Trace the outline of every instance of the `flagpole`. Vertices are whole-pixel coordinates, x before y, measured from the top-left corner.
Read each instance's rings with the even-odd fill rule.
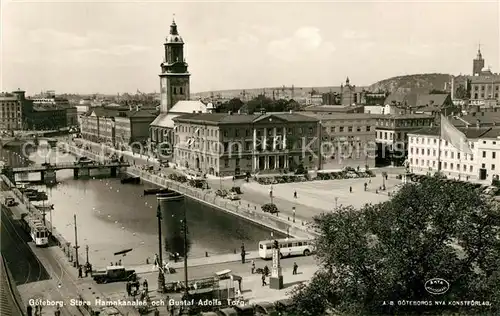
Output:
[[[438,167],[438,173],[442,172],[441,171],[441,151],[442,133],[442,115],[441,113],[440,122],[439,131],[438,148],[438,155],[437,160],[438,158],[438,164],[437,169]]]

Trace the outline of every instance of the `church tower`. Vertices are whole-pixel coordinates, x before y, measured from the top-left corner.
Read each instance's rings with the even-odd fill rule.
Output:
[[[167,113],[178,101],[185,100],[189,100],[190,94],[190,75],[188,71],[188,65],[185,61],[184,56],[184,43],[182,37],[179,35],[175,21],[174,19],[170,27],[170,34],[166,37],[165,48],[165,54],[164,61],[161,65],[160,84],[160,96],[161,100],[160,107],[160,113]]]
[[[478,76],[480,75],[483,68],[484,68],[485,62],[482,56],[480,49],[480,44],[479,46],[476,59],[473,60],[473,76]]]

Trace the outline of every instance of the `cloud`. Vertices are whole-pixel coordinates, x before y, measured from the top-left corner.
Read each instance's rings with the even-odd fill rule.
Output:
[[[351,30],[344,30],[342,33],[342,37],[346,39],[355,40],[365,39],[368,38],[368,34],[366,32],[353,30],[349,29]]]
[[[335,51],[335,47],[333,43],[324,40],[321,35],[319,29],[314,27],[301,27],[291,36],[283,39],[271,41],[268,46],[268,53],[275,58],[291,62],[292,61],[302,58],[306,55],[316,54],[323,56],[327,55]]]

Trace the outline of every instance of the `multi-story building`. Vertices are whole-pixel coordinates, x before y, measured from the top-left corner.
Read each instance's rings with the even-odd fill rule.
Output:
[[[475,101],[483,101],[492,100],[497,101],[493,103],[500,103],[500,74],[490,74],[488,75],[482,75],[470,77],[471,93],[471,103],[475,104]]]
[[[66,108],[61,107],[57,106],[46,107],[32,105],[27,107],[25,113],[25,117],[27,128],[33,130],[56,130],[68,126],[67,119]]]
[[[0,130],[5,131],[20,130],[25,128],[24,115],[24,111],[26,100],[24,91],[19,90],[11,93],[0,93]]]
[[[458,128],[468,139],[470,149],[472,150],[472,155],[461,152],[454,147],[448,142],[444,140],[440,140],[440,129],[437,127],[423,129],[409,134],[409,153],[408,160],[411,172],[418,174],[433,174],[439,170],[439,165],[441,165],[440,172],[449,177],[461,180],[485,180],[490,182],[494,179],[498,179],[500,172],[500,128],[496,127],[482,127],[478,127],[462,128]]]
[[[376,119],[373,115],[358,113],[313,114],[304,112],[303,114],[313,117],[319,120],[322,128],[321,133],[321,148],[322,156],[320,169],[325,170],[341,169],[347,167],[360,168],[371,167],[375,167],[376,143],[375,125]]]
[[[138,143],[145,144],[149,136],[149,126],[156,116],[155,112],[151,110],[120,110],[100,107],[90,109],[81,119],[81,133],[83,138],[91,141],[105,143],[117,147],[121,147],[130,145],[134,143]]]
[[[435,118],[433,116],[425,114],[402,114],[400,115],[374,115],[377,147],[377,165],[385,165],[389,164],[396,165],[402,165],[406,158],[408,153],[408,133],[410,133],[423,128],[433,126]]]
[[[228,176],[249,173],[269,173],[284,170],[296,169],[300,165],[308,169],[315,169],[319,167],[319,128],[318,119],[296,113],[271,113],[249,114],[216,113],[197,114],[193,113],[179,116],[173,119],[176,131],[174,149],[174,158],[177,165],[197,172],[219,176]]]

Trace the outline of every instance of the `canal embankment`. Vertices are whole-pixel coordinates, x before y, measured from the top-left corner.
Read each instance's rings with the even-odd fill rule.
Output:
[[[204,190],[196,188],[168,179],[166,175],[158,171],[150,170],[143,170],[136,166],[132,166],[122,170],[130,175],[142,178],[142,180],[163,188],[168,188],[183,194],[192,199],[214,208],[239,217],[259,225],[279,232],[285,235],[300,238],[312,238],[318,235],[315,231],[302,222],[298,222],[294,223],[290,218],[279,216],[279,213],[275,215],[264,213],[261,209],[261,205],[254,204],[243,200],[233,201],[216,196],[215,190]],[[96,161],[103,161],[108,158],[94,152],[65,143],[61,148],[79,157],[85,156]],[[119,155],[126,155],[126,152],[118,152]]]

